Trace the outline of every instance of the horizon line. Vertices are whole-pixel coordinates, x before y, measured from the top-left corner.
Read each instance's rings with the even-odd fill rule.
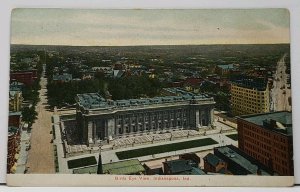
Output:
[[[141,45],[77,45],[59,44],[24,44],[10,43],[11,46],[14,45],[34,46],[61,46],[80,47],[129,47],[148,46],[192,46],[211,45],[273,45],[286,44],[290,44],[290,42],[286,42],[286,43],[281,42],[279,43],[231,43],[225,43],[207,44],[157,44],[149,45],[145,44]]]

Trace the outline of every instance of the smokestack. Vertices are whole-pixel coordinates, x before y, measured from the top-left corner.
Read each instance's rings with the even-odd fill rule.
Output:
[[[102,160],[101,153],[100,151],[99,156],[98,165],[97,170],[97,174],[103,174],[102,164]]]

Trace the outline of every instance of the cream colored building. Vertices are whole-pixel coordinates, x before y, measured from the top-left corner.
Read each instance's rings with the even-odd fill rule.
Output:
[[[270,111],[270,100],[268,82],[266,81],[262,81],[250,79],[246,79],[246,80],[239,81],[237,82],[233,82],[231,86],[231,97],[232,111],[233,115],[244,115],[248,114],[265,113]]]
[[[22,92],[20,91],[10,91],[9,94],[9,111],[15,112],[17,111],[21,111],[22,102],[23,102]]]

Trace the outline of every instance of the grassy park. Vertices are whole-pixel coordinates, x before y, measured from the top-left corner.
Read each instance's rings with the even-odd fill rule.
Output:
[[[68,168],[71,169],[81,167],[90,166],[88,165],[93,165],[97,164],[96,158],[93,156],[89,156],[91,157],[87,157],[78,159],[70,160],[66,163],[68,163]]]
[[[239,140],[238,139],[238,134],[229,134],[231,135],[226,135],[226,136],[235,141]]]
[[[174,151],[187,149],[192,148],[205,146],[210,145],[216,144],[218,143],[214,140],[210,138],[206,138],[204,139],[200,139],[189,141],[182,142],[176,143],[171,144],[161,145],[150,147],[137,149],[126,151],[116,152],[116,154],[120,160],[121,160],[138,157],[150,155],[162,153]]]

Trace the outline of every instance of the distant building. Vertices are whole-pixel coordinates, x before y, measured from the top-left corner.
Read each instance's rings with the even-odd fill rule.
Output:
[[[227,163],[227,167],[228,171],[234,175],[261,175],[268,176],[272,174],[270,170],[267,169],[264,165],[260,163],[256,160],[242,151],[232,145],[227,145],[229,146],[226,146],[214,148],[214,154],[225,162]]]
[[[22,92],[20,91],[9,91],[9,111],[14,112],[21,111],[22,104],[23,100],[24,100],[22,96]]]
[[[19,147],[20,143],[20,130],[18,127],[10,126],[8,129],[8,145],[7,162],[7,173],[14,173],[16,170],[16,162],[18,158]]]
[[[125,75],[125,71],[123,70],[113,70],[113,77],[116,78],[120,78],[124,76]]]
[[[72,81],[72,74],[66,73],[62,73],[64,74],[54,74],[52,79],[54,82],[58,82],[62,83]]]
[[[213,109],[215,103],[213,99],[204,95],[197,95],[181,91],[180,95],[178,91],[179,96],[172,96],[158,97],[143,99],[115,100],[115,101],[106,99],[96,93],[78,94],[76,98],[77,104],[77,125],[83,142],[93,146],[100,140],[109,142],[115,138],[124,137],[130,135],[140,134],[159,131],[175,129],[185,129],[198,130],[202,128],[209,127],[213,122]]]
[[[210,153],[203,158],[204,162],[204,171],[206,172],[219,173],[223,174],[227,173],[227,164],[226,162],[215,155],[211,153]]]
[[[175,160],[167,161],[163,162],[163,169],[164,175],[205,175],[205,173],[199,168],[197,164],[189,160],[179,159]]]
[[[22,116],[21,112],[9,112],[9,121],[8,126],[20,127],[21,121],[21,114]]]
[[[268,81],[264,79],[260,79],[244,78],[246,79],[239,80],[232,82],[231,89],[231,97],[232,111],[233,115],[243,115],[269,112],[270,108],[270,101],[269,92]]]
[[[179,155],[179,159],[189,160],[194,162],[195,164],[199,165],[200,163],[200,157],[195,153],[187,153]]]
[[[22,89],[24,86],[24,84],[20,82],[16,81],[11,81],[9,89],[11,91],[22,91]]]
[[[291,112],[274,112],[272,113],[259,114],[253,115],[243,116],[239,117],[237,121],[238,127],[238,138],[239,148],[246,153],[256,159],[263,164],[276,172],[281,175],[294,175],[293,158],[293,153],[292,130],[292,116]]]
[[[11,71],[10,76],[10,80],[13,81],[17,81],[23,83],[28,86],[32,85],[37,79],[37,71],[36,69],[32,69],[32,70],[13,71]]]
[[[81,79],[84,80],[90,80],[94,79],[95,76],[93,72],[85,72],[84,74],[83,72]]]
[[[216,68],[216,73],[220,75],[224,75],[229,74],[232,70],[236,69],[235,68],[234,64],[228,64],[226,65],[217,65]]]

